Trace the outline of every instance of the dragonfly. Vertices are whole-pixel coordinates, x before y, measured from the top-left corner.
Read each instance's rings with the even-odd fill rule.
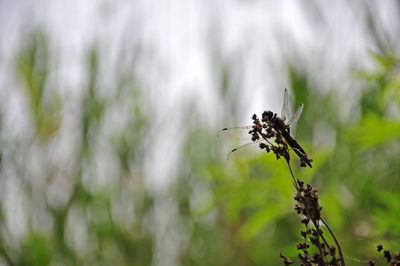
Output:
[[[263,116],[270,121],[275,131],[280,132],[286,143],[300,158],[301,166],[307,166],[312,167],[311,162],[313,161],[307,154],[294,137],[297,124],[305,105],[301,104],[295,113],[291,115],[288,96],[288,90],[284,89],[284,95],[283,104],[281,112],[281,118],[271,111],[267,111],[263,113]],[[227,160],[235,156],[235,154],[239,153],[251,147],[256,147],[262,143],[268,146],[267,140],[261,138],[259,139],[251,139],[251,131],[254,127],[254,125],[250,125],[248,126],[225,128],[219,131],[217,137],[224,139],[239,139],[252,140],[230,151],[227,155]]]

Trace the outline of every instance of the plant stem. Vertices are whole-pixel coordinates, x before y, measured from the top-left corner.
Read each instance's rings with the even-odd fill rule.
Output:
[[[286,160],[287,164],[291,174],[293,181],[293,183],[297,191],[299,190],[299,188],[296,180],[292,171],[290,164],[288,160]]]
[[[328,230],[333,238],[335,242],[338,249],[338,251],[340,255],[340,260],[343,266],[345,265],[344,258],[341,248],[341,247],[335,235],[325,220],[321,217],[321,220]]]

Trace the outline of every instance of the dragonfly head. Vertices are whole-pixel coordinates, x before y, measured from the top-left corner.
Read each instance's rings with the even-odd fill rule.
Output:
[[[274,114],[272,113],[274,112],[268,111],[264,111],[262,115],[262,119],[263,121],[267,121],[272,119]]]

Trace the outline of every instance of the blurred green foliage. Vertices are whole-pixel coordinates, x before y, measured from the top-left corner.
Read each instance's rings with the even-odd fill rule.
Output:
[[[50,87],[55,84],[49,84],[48,80],[50,69],[49,61],[50,53],[47,40],[43,32],[39,31],[33,33],[29,36],[25,40],[18,58],[17,59],[17,72],[25,90],[31,111],[32,119],[38,136],[45,139],[52,136],[60,125],[59,113],[61,109],[61,101],[56,93],[56,91]]]
[[[35,227],[32,216],[28,216],[28,229],[22,240],[16,243],[7,238],[4,213],[1,208],[0,253],[5,263],[12,265],[152,265],[156,259],[157,239],[154,211],[157,200],[172,200],[178,209],[175,221],[182,239],[177,262],[183,265],[280,265],[279,252],[291,257],[296,257],[295,243],[300,239],[301,220],[293,210],[295,192],[285,162],[269,154],[227,163],[216,143],[214,130],[199,122],[187,125],[187,131],[176,177],[165,194],[158,195],[146,186],[144,168],[146,149],[144,141],[151,126],[149,110],[144,107],[141,89],[133,72],[115,72],[117,93],[108,98],[101,94],[102,88],[98,80],[102,62],[99,50],[95,47],[88,52],[87,85],[82,87],[83,99],[76,108],[79,112],[78,145],[74,160],[68,167],[68,174],[63,174],[64,165],[50,164],[44,159],[46,182],[42,187],[35,187],[35,180],[30,180],[30,168],[27,164],[19,177],[24,186],[24,196],[34,211],[39,210],[51,217],[52,225],[45,233]],[[388,107],[400,108],[399,56],[393,53],[371,54],[378,67],[372,72],[358,71],[355,76],[363,85],[358,106],[360,118],[344,120],[339,115],[341,106],[334,89],[325,95],[307,81],[313,73],[308,73],[288,61],[288,74],[295,107],[304,102],[305,110],[298,126],[297,136],[315,162],[313,169],[300,169],[296,160],[292,160],[295,175],[319,188],[323,213],[341,242],[345,255],[363,260],[378,259],[375,246],[381,243],[388,249],[400,249],[400,225],[400,121],[391,115]],[[58,141],[64,115],[62,111],[66,103],[57,93],[49,79],[51,74],[50,49],[44,33],[39,31],[28,37],[16,60],[16,73],[19,78],[30,113],[31,125],[35,135],[16,154],[23,157],[25,150],[36,144],[43,153],[51,153],[47,144]],[[236,120],[235,104],[240,101],[229,64],[217,53],[213,58],[219,74],[218,81],[223,109],[234,116],[225,119]],[[94,190],[97,149],[102,142],[110,143],[110,150],[118,159],[117,183]],[[46,196],[54,176],[61,174],[71,185],[71,192],[65,204],[56,205]],[[111,136],[104,135],[107,114],[114,108],[127,104],[128,121],[123,128],[113,130]],[[322,125],[333,133],[329,141],[334,142],[332,146],[313,145],[313,138],[319,134],[317,124]],[[86,242],[80,245],[70,240],[78,229],[84,231]],[[201,121],[196,114],[184,110],[186,121]],[[84,230],[72,222],[82,221]],[[125,217],[132,207],[132,218]],[[359,265],[349,258],[348,265]],[[15,161],[6,161],[19,167]]]

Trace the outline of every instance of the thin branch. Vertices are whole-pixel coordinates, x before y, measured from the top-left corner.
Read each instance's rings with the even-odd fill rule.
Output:
[[[296,180],[292,171],[289,161],[286,159],[286,161],[288,165],[288,167],[290,171],[293,181],[293,183],[297,191],[299,190],[299,188]]]
[[[321,220],[328,230],[333,238],[335,242],[338,249],[338,251],[340,255],[340,260],[343,266],[344,264],[345,266],[344,258],[341,248],[341,247],[335,235],[325,220],[321,217]]]

